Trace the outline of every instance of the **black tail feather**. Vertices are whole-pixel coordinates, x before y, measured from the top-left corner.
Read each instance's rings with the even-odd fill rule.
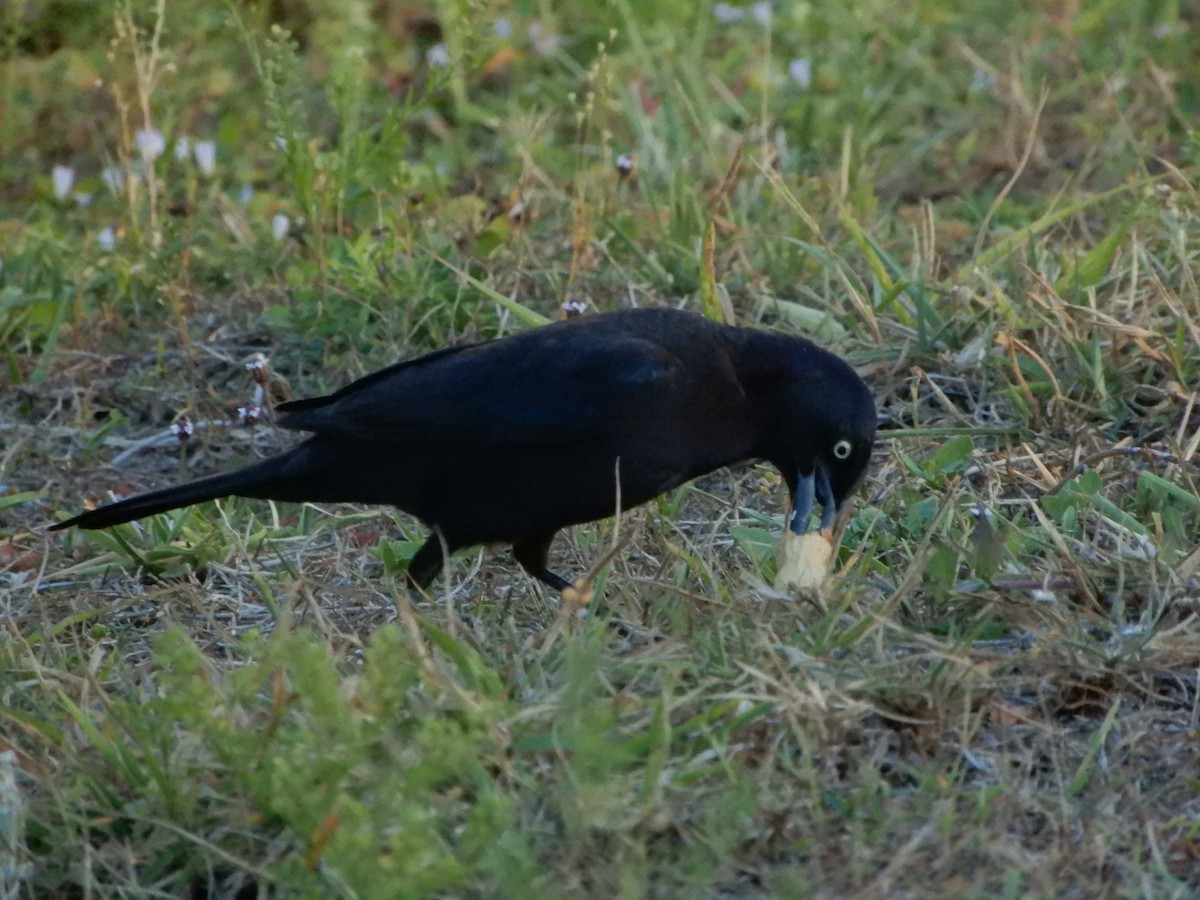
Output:
[[[54,531],[75,527],[86,529],[100,529],[146,517],[155,514],[228,496],[288,499],[283,491],[277,490],[279,460],[267,460],[233,472],[216,475],[193,482],[137,495],[106,506],[91,510],[50,526],[49,530]]]

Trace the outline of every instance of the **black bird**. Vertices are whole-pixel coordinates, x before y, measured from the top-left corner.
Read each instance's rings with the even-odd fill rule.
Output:
[[[794,500],[789,527],[798,534],[805,530],[816,499],[824,507],[820,525],[827,528],[868,467],[877,418],[872,395],[848,363],[803,338],[719,324],[680,310],[645,308],[574,318],[490,342],[447,348],[376,371],[328,396],[282,403],[280,426],[314,434],[291,450],[232,472],[147,493],[84,513],[50,527],[98,529],[228,495],[286,501],[383,503],[413,514],[434,532],[413,557],[408,573],[411,583],[425,588],[442,570],[445,552],[480,544],[506,543],[525,571],[561,592],[570,583],[546,568],[548,549],[558,529],[634,507],[715,468],[761,458],[779,467]]]

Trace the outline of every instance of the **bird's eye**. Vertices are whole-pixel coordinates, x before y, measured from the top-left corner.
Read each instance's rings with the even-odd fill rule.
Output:
[[[847,439],[841,439],[833,446],[833,454],[836,459],[840,460],[844,460],[848,459],[852,451],[852,443]]]

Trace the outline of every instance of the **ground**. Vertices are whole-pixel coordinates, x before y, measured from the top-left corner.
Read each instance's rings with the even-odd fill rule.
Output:
[[[1076,2],[787,4],[282,2],[25,2],[0,10],[0,270],[0,628],[0,897],[85,896],[888,896],[1188,897],[1200,882],[1200,544],[1200,270],[1196,248],[1200,21],[1188,4]],[[771,588],[786,493],[766,464],[715,473],[616,520],[573,528],[554,545],[555,571],[594,577],[594,602],[583,616],[522,574],[502,547],[462,553],[426,598],[405,590],[403,564],[425,535],[395,510],[228,500],[99,533],[47,533],[46,524],[119,495],[229,468],[287,445],[271,416],[278,401],[327,391],[398,358],[535,326],[579,305],[583,313],[664,304],[810,336],[851,360],[877,396],[881,428],[871,471],[840,531],[833,573],[819,601],[783,596]]]

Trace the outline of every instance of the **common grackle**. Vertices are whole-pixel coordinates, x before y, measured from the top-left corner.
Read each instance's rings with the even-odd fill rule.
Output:
[[[578,317],[486,343],[447,348],[376,371],[326,397],[283,403],[281,427],[314,433],[293,449],[232,472],[132,497],[50,526],[96,529],[229,495],[287,501],[380,503],[393,505],[419,518],[433,533],[414,556],[407,575],[418,588],[428,586],[444,566],[444,552],[479,544],[508,543],[525,571],[559,591],[569,582],[546,568],[549,545],[559,529],[626,510],[713,469],[751,459],[765,459],[780,469],[794,500],[789,528],[801,534],[817,500],[823,507],[821,526],[828,527],[868,467],[876,423],[876,410],[868,387],[845,361],[807,340],[756,329],[720,325],[689,312],[648,308]]]

